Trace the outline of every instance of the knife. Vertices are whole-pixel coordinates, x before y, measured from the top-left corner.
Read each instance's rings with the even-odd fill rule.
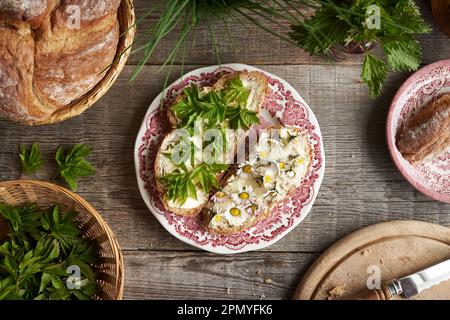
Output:
[[[381,289],[367,290],[347,299],[350,300],[390,300],[397,296],[401,296],[407,299],[417,295],[423,291],[450,279],[450,259],[413,274],[397,280],[392,280],[381,286]]]

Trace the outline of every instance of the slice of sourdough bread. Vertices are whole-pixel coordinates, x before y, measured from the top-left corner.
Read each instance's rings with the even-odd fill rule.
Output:
[[[157,187],[162,201],[166,209],[176,214],[184,216],[195,216],[199,214],[208,201],[210,195],[205,193],[202,189],[199,181],[195,181],[197,199],[190,197],[183,203],[169,199],[168,200],[167,189],[162,182],[161,178],[170,173],[177,172],[178,168],[168,156],[173,152],[180,140],[180,131],[175,129],[165,137],[157,154],[154,169]],[[230,80],[239,77],[245,87],[249,89],[250,93],[247,102],[246,109],[259,113],[268,92],[268,84],[266,76],[259,72],[248,72],[244,71],[230,74],[219,79],[213,86],[205,87],[200,90],[200,94],[206,94],[211,91],[219,91],[227,87]],[[231,130],[225,130],[227,143],[223,158],[226,163],[233,163],[234,158],[237,151],[237,146],[240,141]],[[180,122],[175,113],[170,110],[172,109],[169,105],[168,118],[172,126],[178,126]],[[190,136],[189,139],[196,148],[201,151],[203,147],[201,139]],[[185,164],[188,170],[194,169],[191,163],[188,160]],[[216,175],[218,182],[224,176],[225,172],[222,172]],[[174,104],[181,99],[185,98],[183,93],[175,100]]]
[[[178,201],[168,199],[167,193],[167,189],[161,180],[161,178],[170,173],[177,172],[178,168],[174,163],[170,157],[174,150],[180,143],[180,131],[175,129],[164,138],[160,147],[155,161],[154,168],[157,189],[160,193],[160,197],[166,209],[176,214],[184,216],[194,216],[198,215],[208,200],[210,195],[205,193],[197,180],[195,183],[197,199],[188,196],[186,202],[182,203]],[[223,163],[232,163],[236,152],[236,138],[232,131],[226,130],[226,137],[227,140],[226,151],[223,156]],[[187,139],[200,151],[195,153],[196,163],[200,163],[202,147],[202,140],[197,136],[192,136]],[[183,162],[189,172],[193,170],[195,166],[192,165],[189,158],[187,161]],[[218,181],[221,179],[225,172],[215,175]]]
[[[295,127],[275,128],[279,135],[279,143],[273,143],[268,131],[263,131],[258,142],[254,147],[254,158],[239,165],[235,173],[231,175],[221,190],[215,193],[202,212],[204,225],[210,232],[226,235],[230,235],[251,227],[261,220],[267,219],[272,209],[287,198],[291,196],[302,183],[312,163],[313,153],[311,145],[307,137],[300,128]]]

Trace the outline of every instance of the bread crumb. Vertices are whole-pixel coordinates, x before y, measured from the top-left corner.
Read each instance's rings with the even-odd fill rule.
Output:
[[[268,278],[263,281],[267,284],[272,284],[273,282],[273,280],[269,278]]]
[[[361,255],[365,256],[369,256],[371,251],[369,250],[371,249],[365,249],[367,250],[363,250],[361,253]]]
[[[344,285],[340,285],[336,286],[332,289],[329,292],[329,298],[334,299],[332,298],[337,298],[343,295],[346,291],[346,286]]]
[[[260,295],[260,300],[262,300],[267,297],[263,294]]]
[[[380,259],[379,262],[382,266],[384,264],[384,260],[382,259]]]
[[[256,270],[256,274],[260,275],[261,273],[261,271],[260,270]]]
[[[227,288],[226,291],[227,294],[231,294],[231,288]]]

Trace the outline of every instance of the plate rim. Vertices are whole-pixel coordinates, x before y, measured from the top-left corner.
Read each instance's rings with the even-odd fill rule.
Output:
[[[393,150],[398,150],[395,144],[395,138],[391,135],[393,123],[394,111],[399,100],[402,96],[416,81],[419,78],[423,75],[430,74],[433,70],[446,65],[450,66],[450,59],[443,59],[427,65],[409,76],[405,82],[401,85],[393,99],[390,106],[386,123],[386,139],[390,156],[395,165],[406,181],[414,187],[418,191],[432,199],[446,203],[450,203],[450,195],[446,195],[433,190],[424,185],[417,179],[415,179],[401,163],[400,158]]]
[[[158,94],[150,104],[145,114],[139,130],[137,134],[134,149],[134,156],[135,172],[139,190],[141,197],[149,210],[166,231],[179,240],[187,244],[208,252],[219,254],[235,254],[259,250],[266,248],[274,244],[283,238],[301,223],[309,214],[313,207],[319,193],[325,173],[326,161],[325,151],[323,137],[318,120],[313,111],[300,94],[289,82],[280,77],[260,68],[245,64],[237,63],[228,63],[230,64],[213,65],[201,67],[187,72],[167,86],[168,87]],[[238,249],[232,249],[225,247],[218,247],[210,245],[200,245],[180,235],[168,225],[165,219],[159,214],[155,213],[150,203],[148,192],[145,188],[144,183],[140,178],[138,154],[142,136],[146,131],[146,125],[148,116],[154,111],[157,105],[169,88],[177,84],[185,78],[194,75],[213,71],[220,68],[227,68],[239,70],[246,69],[258,71],[262,72],[267,75],[282,82],[294,91],[298,96],[300,101],[307,109],[309,113],[309,119],[317,125],[316,130],[320,138],[320,142],[321,166],[318,171],[318,177],[316,183],[317,189],[312,196],[312,199],[309,204],[310,208],[293,223],[288,229],[271,240],[256,244],[252,243]]]

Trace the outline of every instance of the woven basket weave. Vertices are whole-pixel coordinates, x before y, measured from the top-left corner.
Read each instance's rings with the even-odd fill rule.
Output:
[[[60,122],[79,115],[90,107],[102,97],[111,87],[114,83],[125,66],[131,51],[125,49],[129,49],[133,42],[136,33],[135,16],[133,0],[122,0],[118,13],[118,17],[120,28],[120,34],[122,35],[119,40],[116,56],[111,66],[107,71],[103,79],[91,90],[83,96],[64,107],[57,110],[50,118],[43,121],[39,121],[27,122],[28,125],[45,125]]]
[[[21,180],[0,183],[0,202],[15,206],[30,203],[35,203],[40,208],[44,209],[57,205],[65,212],[72,210],[77,212],[75,219],[79,224],[84,236],[94,241],[98,245],[99,251],[100,261],[97,265],[93,266],[97,274],[97,283],[100,288],[94,299],[111,300],[122,299],[124,284],[124,270],[122,253],[115,237],[111,230],[96,210],[87,202],[77,195],[63,188],[50,183],[30,180]],[[4,238],[5,234],[0,234],[0,239]],[[0,232],[2,229],[0,225]]]

